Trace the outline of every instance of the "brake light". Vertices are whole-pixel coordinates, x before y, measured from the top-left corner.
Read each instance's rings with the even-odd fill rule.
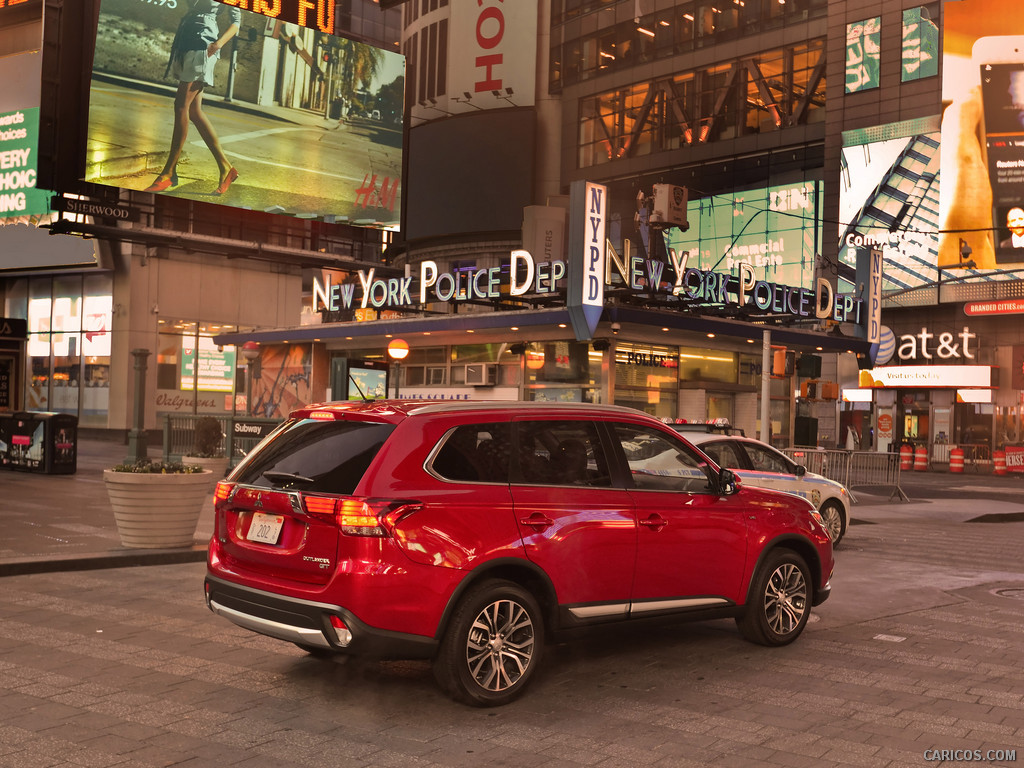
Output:
[[[335,420],[335,416],[332,412],[328,411],[314,411],[309,414],[308,418],[316,420]]]
[[[330,497],[324,497],[304,496],[304,502],[307,513],[325,515],[333,515],[335,511],[337,499]]]
[[[381,526],[377,515],[374,510],[364,499],[339,499],[337,512],[339,525],[344,534],[359,536],[385,536],[388,532]]]
[[[303,501],[307,513],[316,515],[335,516],[337,524],[344,534],[354,536],[377,537],[388,537],[399,520],[421,508],[421,503],[402,500],[376,499],[303,495]]]
[[[234,488],[234,483],[223,481],[219,481],[216,485],[214,495],[215,502],[224,500],[228,498]]]

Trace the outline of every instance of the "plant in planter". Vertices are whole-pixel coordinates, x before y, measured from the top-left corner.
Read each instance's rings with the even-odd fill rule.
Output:
[[[214,482],[221,479],[225,476],[228,466],[228,458],[225,454],[223,446],[224,437],[219,419],[204,415],[197,420],[194,431],[192,448],[185,458],[191,463],[193,462],[212,472]]]
[[[178,462],[162,462],[143,459],[133,463],[124,463],[104,471],[104,480],[122,544],[126,547],[139,548],[168,548],[190,546],[194,543],[194,535],[202,508],[209,492],[212,472],[197,465]]]

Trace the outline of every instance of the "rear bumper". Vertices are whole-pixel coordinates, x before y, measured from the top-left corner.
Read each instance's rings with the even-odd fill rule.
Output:
[[[367,625],[342,606],[287,597],[235,584],[208,574],[204,583],[207,606],[216,614],[243,628],[271,637],[304,646],[354,655],[382,658],[431,658],[437,646],[435,638],[378,629]],[[351,641],[344,645],[331,623],[331,616],[339,617],[351,634]]]

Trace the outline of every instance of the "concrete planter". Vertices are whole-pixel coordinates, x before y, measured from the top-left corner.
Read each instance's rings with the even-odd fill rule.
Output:
[[[227,473],[229,461],[227,457],[211,458],[203,458],[186,455],[182,457],[182,463],[189,465],[198,465],[212,472],[212,476],[209,481],[211,487],[224,478]]]
[[[127,473],[104,469],[104,479],[116,524],[123,546],[133,548],[171,548],[192,546],[199,517],[212,485],[211,470],[189,474]]]

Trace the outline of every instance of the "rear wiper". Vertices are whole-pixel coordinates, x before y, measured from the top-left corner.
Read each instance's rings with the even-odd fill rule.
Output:
[[[310,484],[315,482],[315,479],[294,473],[274,471],[267,471],[262,473],[262,476],[266,478],[276,485],[288,483],[305,483]]]

